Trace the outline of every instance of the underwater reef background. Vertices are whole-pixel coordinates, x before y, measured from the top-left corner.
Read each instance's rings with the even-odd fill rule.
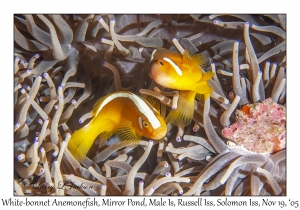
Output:
[[[270,98],[285,111],[286,101],[286,15],[244,15],[197,15],[177,14],[159,15],[150,14],[140,15],[18,15],[14,16],[14,170],[14,195],[220,195],[286,195],[286,155],[285,144],[273,153],[255,153],[236,145],[223,136],[222,130],[236,122],[235,110],[239,110],[250,104],[258,104]],[[165,138],[149,143],[149,139],[143,138],[137,147],[119,141],[117,135],[106,141],[95,141],[85,160],[80,163],[69,153],[67,145],[72,133],[87,124],[92,116],[90,112],[98,99],[110,93],[121,90],[126,90],[148,99],[150,95],[159,106],[162,117],[167,116],[174,98],[172,94],[174,90],[166,89],[156,84],[149,75],[151,56],[152,52],[159,48],[165,48],[181,53],[186,49],[192,54],[204,54],[208,59],[204,72],[211,71],[216,74],[208,83],[215,89],[209,100],[196,100],[196,107],[192,123],[184,128],[168,124],[168,132]],[[54,188],[60,183],[76,184],[79,188]],[[285,115],[276,128],[285,129]],[[280,140],[285,141],[285,130],[282,130]]]

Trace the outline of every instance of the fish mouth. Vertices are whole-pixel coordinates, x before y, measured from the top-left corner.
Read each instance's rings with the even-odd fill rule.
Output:
[[[167,132],[167,126],[162,126],[158,128],[153,132],[153,136],[152,139],[157,140],[162,139],[164,136],[165,138],[165,136]]]
[[[149,74],[152,79],[154,79],[158,78],[158,76],[162,74],[160,71],[153,68],[151,69]]]
[[[156,70],[151,70],[150,73],[150,77],[157,83],[161,85],[167,85],[166,82],[167,84],[169,80],[170,80],[168,76],[164,73]]]

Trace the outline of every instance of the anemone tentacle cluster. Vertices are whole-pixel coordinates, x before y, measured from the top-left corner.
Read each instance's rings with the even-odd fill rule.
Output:
[[[15,195],[223,195],[286,195],[286,158],[285,141],[276,146],[276,150],[250,151],[250,147],[226,146],[233,134],[227,129],[236,126],[235,122],[243,118],[245,113],[252,114],[251,108],[264,108],[259,105],[267,103],[275,109],[270,109],[270,121],[277,122],[276,130],[268,131],[269,135],[281,141],[285,138],[286,68],[286,30],[285,15],[233,15],[229,14],[221,15],[157,15],[151,14],[141,15],[101,14],[89,15],[41,15],[22,14],[14,16],[14,191]],[[87,124],[93,116],[92,107],[99,98],[115,91],[126,90],[152,101],[160,110],[161,116],[166,117],[172,108],[176,107],[178,96],[177,90],[166,89],[156,84],[149,75],[152,52],[159,48],[165,48],[182,54],[186,48],[192,54],[204,54],[209,59],[204,71],[211,71],[215,73],[209,84],[214,90],[210,99],[204,101],[200,98],[195,100],[195,110],[192,123],[185,128],[168,123],[168,134],[158,141],[143,138],[137,146],[133,147],[125,141],[119,141],[118,136],[114,136],[106,141],[95,141],[87,156],[82,162],[78,162],[69,151],[67,146],[73,132]],[[60,183],[68,183],[79,187],[56,188]],[[240,124],[244,129],[251,124],[246,124]]]

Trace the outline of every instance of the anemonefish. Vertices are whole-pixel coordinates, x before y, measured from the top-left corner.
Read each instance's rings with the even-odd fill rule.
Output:
[[[85,158],[93,143],[96,137],[99,136],[100,140],[105,140],[111,137],[115,133],[119,136],[121,140],[126,140],[131,141],[132,145],[138,144],[142,136],[155,140],[159,140],[165,136],[167,132],[167,128],[165,120],[149,102],[130,92],[124,91],[119,91],[107,95],[99,99],[95,104],[92,111],[94,116],[88,124],[72,134],[70,141],[69,139],[68,147],[73,156],[78,160],[81,161]]]
[[[161,48],[161,49],[154,50],[151,56],[151,64],[150,75],[154,81],[164,87],[179,90],[179,96],[177,109],[170,111],[166,119],[166,121],[174,124],[178,126],[183,126],[185,127],[191,123],[194,112],[194,103],[196,94],[204,95],[205,100],[210,96],[214,89],[207,82],[214,76],[214,72],[210,72],[203,73],[201,69],[205,67],[207,60],[205,56],[200,54],[191,55],[185,50],[183,55],[173,51]]]

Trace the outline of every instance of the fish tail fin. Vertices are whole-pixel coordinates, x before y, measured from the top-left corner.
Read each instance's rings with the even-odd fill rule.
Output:
[[[194,89],[192,90],[199,94],[207,95],[208,93],[209,97],[213,91],[213,87],[210,86],[207,81],[205,81],[197,83]]]
[[[93,129],[93,126],[90,122],[89,124],[74,132],[71,137],[68,144],[68,148],[72,155],[80,162],[85,158],[88,152],[93,144],[95,139],[98,135],[99,133],[99,129],[97,132],[97,129]]]
[[[214,75],[214,73],[210,71],[209,71],[205,73],[204,73],[202,78],[201,79],[199,83],[197,83],[194,89],[194,90],[197,94],[204,95],[204,99],[208,99],[213,91],[213,87],[210,86],[208,82]]]
[[[174,109],[171,110],[166,118],[167,123],[171,123],[175,125],[176,126],[184,126],[184,127],[188,126],[191,122],[194,114],[195,98],[196,93],[192,91],[180,91],[178,100],[177,109],[174,110]]]

